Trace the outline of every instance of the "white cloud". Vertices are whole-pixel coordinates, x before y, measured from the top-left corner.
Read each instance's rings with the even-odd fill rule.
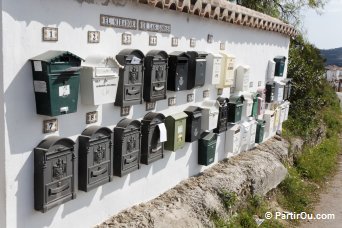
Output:
[[[326,5],[323,11],[325,12],[323,13],[338,13],[342,12],[342,0],[329,0],[329,1]]]

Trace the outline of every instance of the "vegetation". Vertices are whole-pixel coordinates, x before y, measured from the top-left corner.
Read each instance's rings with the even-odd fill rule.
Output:
[[[336,65],[342,67],[342,47],[339,48],[323,50],[320,50],[321,54],[325,59],[325,65]]]

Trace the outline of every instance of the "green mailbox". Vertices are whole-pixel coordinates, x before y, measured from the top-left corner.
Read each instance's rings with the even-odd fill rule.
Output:
[[[276,56],[274,59],[275,63],[276,63],[275,67],[275,71],[274,76],[278,77],[282,77],[284,72],[286,57],[282,56]]]
[[[199,139],[198,148],[198,164],[207,166],[213,163],[215,159],[215,155],[217,139],[217,134],[215,133],[209,132],[205,132],[201,135],[201,139]]]
[[[164,144],[164,149],[166,150],[175,151],[183,147],[185,143],[186,129],[186,119],[188,116],[186,113],[182,112],[180,113],[174,114],[167,117],[166,116],[165,123],[167,131],[167,140]]]
[[[267,123],[263,120],[259,120],[257,121],[257,125],[256,134],[255,143],[261,143],[263,141],[264,135],[265,123]]]
[[[252,96],[253,101],[252,112],[252,117],[255,117],[256,118],[258,114],[258,104],[259,106],[258,101],[260,99],[258,99],[260,95],[257,93],[253,93]]]
[[[236,123],[240,121],[241,120],[243,104],[244,100],[245,100],[243,95],[233,95],[229,98],[228,109],[228,122],[232,123]]]
[[[31,59],[33,75],[33,80],[35,95],[37,114],[51,116],[56,116],[76,112],[77,108],[80,74],[80,66],[83,59],[67,51],[48,51]]]

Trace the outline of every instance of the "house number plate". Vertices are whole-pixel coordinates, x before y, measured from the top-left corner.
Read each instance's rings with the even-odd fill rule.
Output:
[[[99,43],[100,41],[100,32],[98,31],[88,31],[88,43]]]
[[[187,102],[193,102],[194,100],[194,94],[187,94]]]
[[[172,37],[171,42],[172,47],[177,47],[178,45],[178,38],[176,37]]]
[[[43,41],[58,41],[58,28],[47,27],[43,27],[42,32],[42,37]]]
[[[96,111],[92,112],[90,112],[86,113],[86,124],[96,123],[98,120],[98,112]]]
[[[203,98],[208,98],[210,93],[209,92],[211,91],[207,90],[204,90],[203,93]]]
[[[220,43],[220,50],[225,50],[225,43]]]
[[[132,41],[132,38],[131,34],[127,33],[123,33],[122,36],[122,44],[125,45],[130,45]]]
[[[149,46],[156,46],[157,44],[157,36],[149,36]]]
[[[123,106],[125,107],[121,107],[121,113],[120,111],[121,116],[128,116],[129,115],[131,106]]]
[[[56,119],[52,119],[48,120],[44,120],[43,123],[43,133],[50,133],[58,131],[58,120]]]
[[[190,41],[190,47],[195,47],[196,45],[196,40],[193,38],[191,38]]]
[[[176,105],[176,97],[172,97],[168,98],[168,106],[172,106]]]
[[[156,105],[156,102],[146,102],[146,111],[154,110]]]

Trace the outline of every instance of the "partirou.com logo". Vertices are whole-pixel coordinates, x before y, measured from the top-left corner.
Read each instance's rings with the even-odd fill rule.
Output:
[[[299,212],[301,213],[293,212],[266,212],[265,215],[265,219],[270,219],[275,218],[273,219],[288,220],[331,220],[335,219],[335,214],[319,213],[313,214],[315,213]]]

